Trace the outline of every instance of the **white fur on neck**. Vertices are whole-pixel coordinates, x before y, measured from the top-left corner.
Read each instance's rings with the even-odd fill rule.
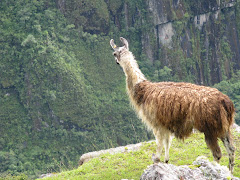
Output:
[[[129,77],[127,76],[131,76],[131,77],[133,81],[133,85],[137,85],[136,84],[141,82],[147,79],[145,77],[144,75],[139,68],[139,67],[135,59],[134,58],[133,54],[131,52],[127,51],[121,58],[120,64],[122,67],[127,78]]]

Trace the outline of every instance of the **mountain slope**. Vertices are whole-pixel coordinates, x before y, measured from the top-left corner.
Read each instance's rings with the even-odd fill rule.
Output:
[[[0,1],[0,8],[0,54],[0,108],[0,157],[1,161],[0,176],[10,174],[14,175],[26,173],[31,179],[42,172],[49,172],[59,169],[57,162],[61,162],[70,167],[77,163],[76,156],[80,153],[148,139],[148,133],[142,133],[143,126],[130,108],[125,91],[124,78],[120,69],[115,63],[111,55],[108,36],[92,35],[69,23],[60,11],[56,9],[54,1],[29,1],[21,0],[16,3],[12,1]]]

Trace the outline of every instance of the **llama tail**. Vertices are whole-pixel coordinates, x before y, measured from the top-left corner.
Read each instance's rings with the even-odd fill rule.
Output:
[[[234,120],[235,110],[233,102],[226,96],[226,98],[222,99],[222,100],[221,102],[227,114],[227,119],[229,126],[230,127],[234,122]]]

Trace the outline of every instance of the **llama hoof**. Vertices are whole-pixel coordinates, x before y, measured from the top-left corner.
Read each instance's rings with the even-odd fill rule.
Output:
[[[152,159],[154,163],[159,163],[160,161],[160,159],[154,154],[152,154]]]
[[[231,161],[229,158],[229,169],[232,175],[233,173],[234,167],[234,163],[230,163]]]
[[[219,164],[221,157],[215,157],[214,160]]]
[[[233,174],[234,168],[233,167],[229,167],[229,172],[230,170],[231,174]]]

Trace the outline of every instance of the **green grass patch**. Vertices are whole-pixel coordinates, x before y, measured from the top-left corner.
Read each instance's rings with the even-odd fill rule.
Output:
[[[113,154],[115,155],[105,154],[99,157],[93,159],[74,170],[62,172],[53,177],[45,178],[50,180],[68,179],[76,179],[81,180],[89,179],[87,180],[96,179],[100,180],[107,179],[139,179],[143,172],[148,166],[152,164],[152,155],[156,150],[156,142],[146,143],[142,146],[140,150],[133,152]],[[212,155],[210,151],[207,147],[204,138],[203,134],[195,133],[191,137],[187,139],[183,142],[175,139],[173,139],[172,145],[170,149],[170,163],[176,165],[189,165],[190,168],[196,168],[198,167],[191,164],[195,161],[198,156],[206,156],[210,161],[214,161]],[[234,134],[235,143],[236,149],[236,158],[235,163],[234,176],[240,177],[240,135]],[[223,156],[220,162],[221,166],[222,165],[228,166],[228,157],[225,148],[223,147],[223,143],[219,141],[222,151]],[[164,152],[161,159],[162,161],[164,158]]]

